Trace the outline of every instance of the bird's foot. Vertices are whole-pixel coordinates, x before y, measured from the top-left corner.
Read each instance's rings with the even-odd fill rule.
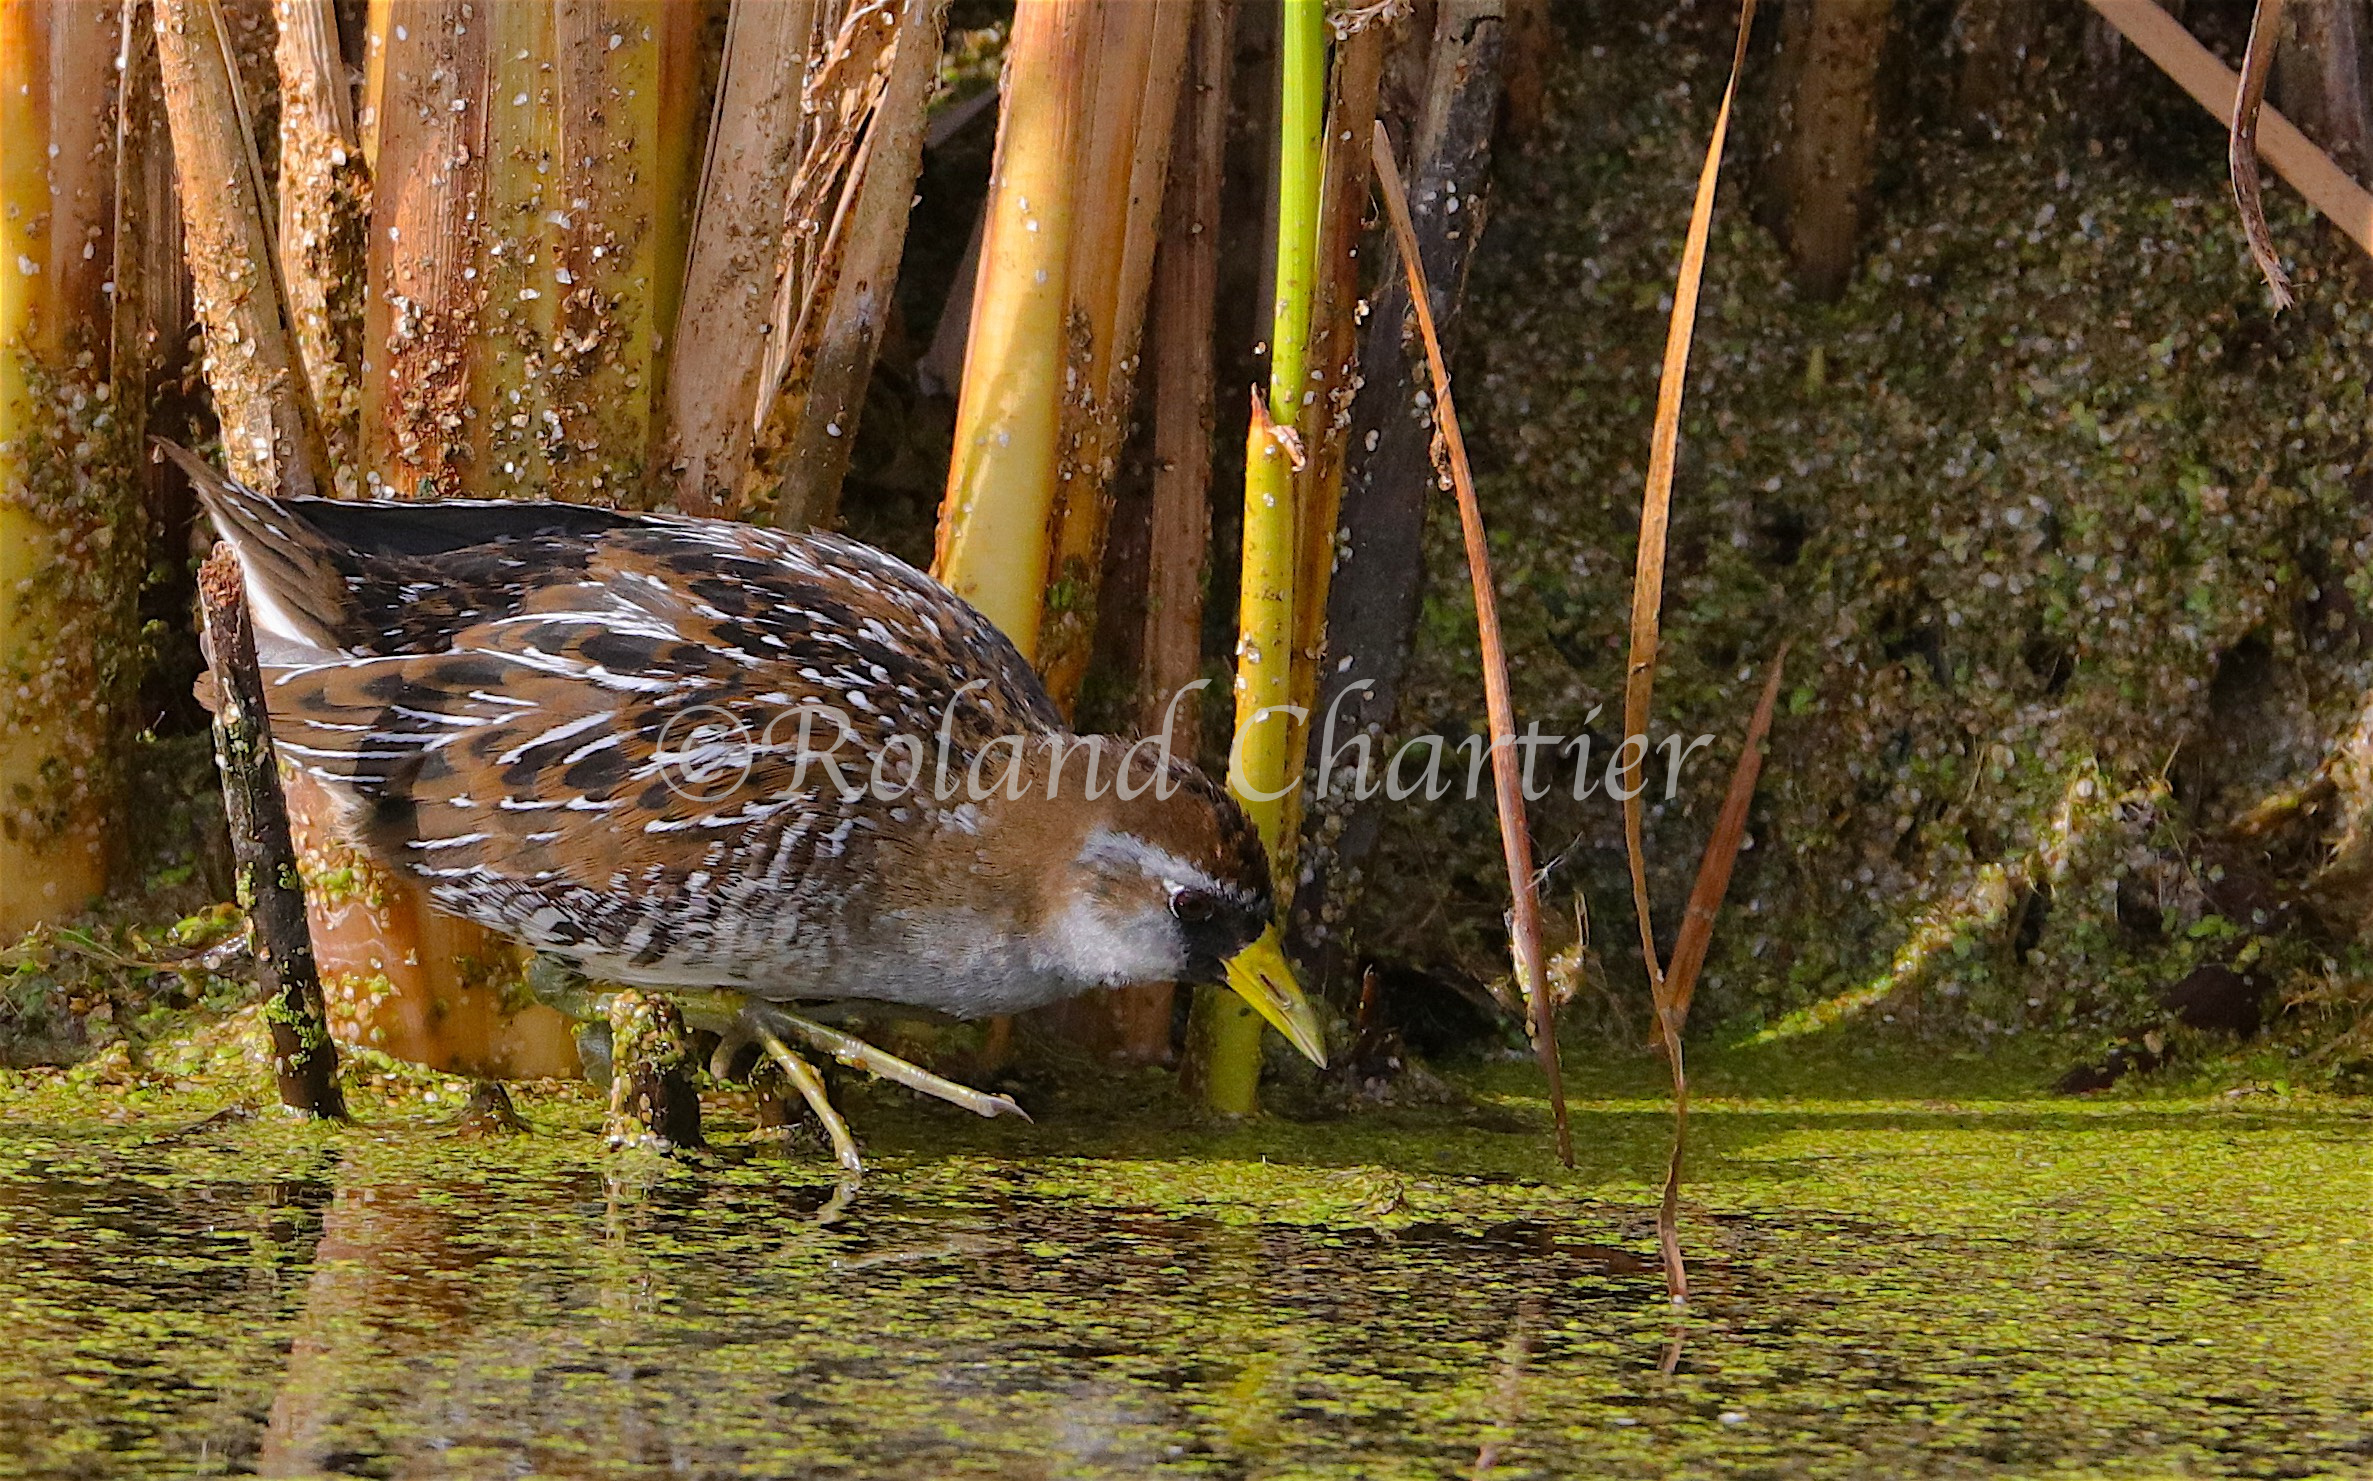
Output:
[[[809,1062],[793,1051],[763,1022],[753,1022],[750,1027],[756,1041],[817,1118],[832,1145],[836,1161],[853,1177],[861,1176],[865,1167],[853,1136],[843,1118],[831,1102],[821,1076]]]
[[[662,996],[593,984],[562,958],[538,955],[527,970],[527,985],[538,999],[584,1024],[577,1044],[589,1079],[611,1086],[611,1142],[620,1146],[630,1117],[621,1105],[650,1104],[653,1087],[648,1056],[629,1046],[641,1044],[642,1021],[660,1007],[672,1014],[677,1045],[686,1028],[714,1033],[718,1041],[707,1065],[713,1079],[728,1080],[744,1052],[754,1047],[779,1070],[824,1128],[840,1165],[853,1176],[862,1172],[862,1161],[846,1122],[832,1105],[819,1072],[791,1046],[794,1042],[849,1066],[988,1117],[1029,1115],[1009,1096],[980,1091],[941,1076],[844,1031],[796,1014],[773,1002],[726,990],[676,989]],[[642,1135],[665,1145],[678,1142],[659,1122],[644,1117]],[[699,1145],[697,1098],[688,1095],[690,1106],[687,1145]]]
[[[936,1074],[846,1032],[793,1013],[770,1001],[746,998],[738,1016],[759,1043],[765,1044],[756,1031],[762,1028],[782,1039],[795,1039],[841,1063],[961,1107],[983,1117],[1016,1116],[1030,1120],[1023,1108],[1008,1096],[979,1091]]]

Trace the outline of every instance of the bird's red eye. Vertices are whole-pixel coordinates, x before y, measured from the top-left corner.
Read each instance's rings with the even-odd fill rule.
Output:
[[[1170,907],[1174,916],[1184,922],[1197,923],[1209,920],[1215,911],[1217,902],[1210,892],[1192,888],[1182,888],[1171,893]]]

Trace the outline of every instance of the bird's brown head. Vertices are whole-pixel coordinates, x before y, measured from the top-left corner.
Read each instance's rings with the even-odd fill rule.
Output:
[[[1049,951],[1073,979],[1116,985],[1141,981],[1227,982],[1312,1059],[1322,1059],[1317,1021],[1276,947],[1277,905],[1267,853],[1252,823],[1233,798],[1198,768],[1113,737],[1066,738],[1077,759],[1065,759],[1066,773],[1040,782],[1033,795],[1050,799],[1043,817],[1065,820],[1042,834],[1040,868],[1048,886],[1040,929]],[[1086,784],[1092,758],[1101,792]]]
[[[1124,798],[1116,785],[1113,806],[1091,838],[1082,863],[1117,895],[1135,894],[1170,918],[1184,957],[1181,980],[1208,982],[1220,980],[1225,963],[1259,938],[1276,915],[1269,860],[1256,830],[1237,802],[1198,768],[1182,761],[1154,762],[1148,758],[1123,773],[1122,783],[1138,795]]]

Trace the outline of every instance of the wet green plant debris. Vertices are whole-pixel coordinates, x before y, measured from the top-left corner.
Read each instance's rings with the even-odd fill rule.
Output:
[[[745,1476],[2146,1475],[2329,1475],[2373,1472],[2373,1120],[2352,1104],[2250,1087],[2187,1098],[2041,1099],[2000,1064],[1786,1059],[1771,1049],[1706,1066],[1685,1220],[1699,1299],[1676,1318],[1656,1272],[1650,1212],[1666,1124],[1650,1061],[1586,1072],[1575,1111],[1580,1168],[1556,1170],[1521,1066],[1472,1073],[1463,1109],[1213,1128],[1160,1109],[1119,1122],[1085,1099],[1049,1106],[1037,1126],[987,1124],[854,1085],[844,1095],[876,1170],[831,1222],[832,1167],[818,1148],[762,1146],[725,1101],[712,1106],[713,1157],[674,1161],[605,1152],[590,1091],[523,1091],[529,1135],[463,1137],[450,1125],[468,1086],[416,1076],[365,1077],[352,1128],[307,1127],[233,1097],[262,1088],[228,1073],[99,1097],[55,1073],[0,1078],[0,1475]]]

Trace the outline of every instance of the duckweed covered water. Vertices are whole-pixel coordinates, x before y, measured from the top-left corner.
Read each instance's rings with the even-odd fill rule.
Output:
[[[2269,1475],[2373,1474],[2373,1122],[2358,1105],[2251,1095],[2099,1102],[2007,1097],[1944,1065],[1863,1097],[1727,1094],[1720,1063],[1696,1118],[1687,1238],[1699,1300],[1678,1322],[1664,1303],[1648,1216],[1666,1121],[1640,1066],[1602,1072],[1575,1108],[1581,1168],[1557,1170],[1517,1068],[1484,1075],[1464,1112],[1222,1129],[1055,1110],[1035,1127],[979,1123],[855,1087],[844,1097],[877,1168],[836,1221],[816,1222],[832,1186],[823,1157],[752,1152],[725,1126],[714,1159],[671,1165],[604,1154],[583,1095],[527,1097],[530,1138],[459,1139],[417,1097],[360,1101],[362,1125],[322,1131],[172,1091],[113,1122],[89,1090],[0,1086],[0,1475],[700,1476]],[[1768,1062],[1731,1073],[1729,1086],[1789,1084]]]

